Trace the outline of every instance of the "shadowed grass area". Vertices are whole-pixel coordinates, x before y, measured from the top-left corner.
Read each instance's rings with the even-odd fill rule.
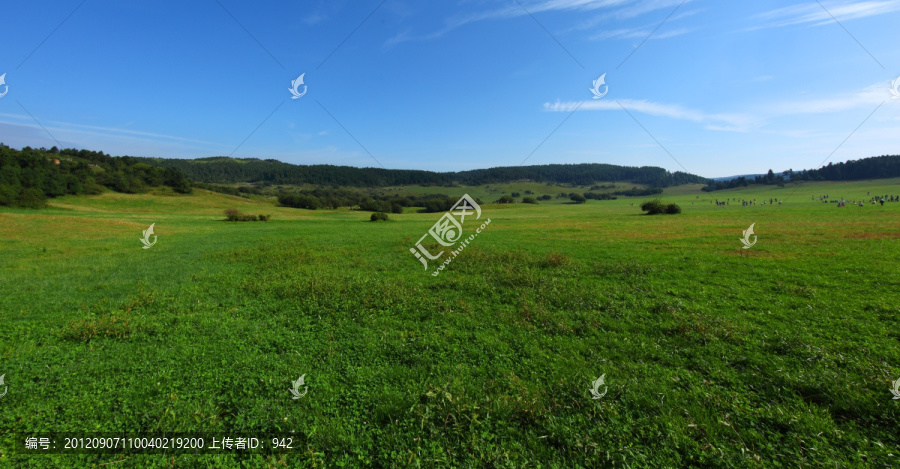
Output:
[[[0,371],[10,389],[0,405],[0,462],[19,467],[88,467],[105,463],[133,467],[210,467],[420,466],[425,467],[653,467],[894,466],[900,450],[900,409],[888,390],[900,373],[900,203],[839,208],[810,200],[813,193],[864,200],[866,193],[900,193],[900,180],[701,193],[698,188],[673,187],[662,197],[683,207],[681,215],[650,217],[639,214],[641,198],[571,204],[481,206],[491,224],[435,278],[408,251],[440,214],[391,214],[389,223],[369,223],[369,212],[296,210],[203,191],[191,196],[110,194],[56,199],[46,211],[0,210]],[[295,432],[295,451],[260,455],[61,455],[26,457],[12,451],[13,431]],[[268,223],[224,223],[223,209],[233,207],[248,213],[273,213]],[[709,201],[730,198],[786,199],[776,206],[714,206]],[[292,400],[288,388],[303,373],[310,391],[303,399]],[[140,233],[154,222],[159,241],[150,249],[141,249]],[[591,400],[590,383],[603,373],[609,390],[602,399]],[[752,249],[741,249],[741,232],[754,222],[758,241]]]

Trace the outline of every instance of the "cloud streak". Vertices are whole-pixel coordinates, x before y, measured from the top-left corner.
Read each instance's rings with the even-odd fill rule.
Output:
[[[597,17],[590,21],[570,30],[582,30],[591,28],[603,21],[612,19],[620,21],[636,17],[658,10],[681,4],[683,0],[545,0],[537,2],[523,2],[517,0],[502,7],[466,15],[462,15],[447,19],[444,27],[432,33],[421,36],[415,36],[405,32],[390,38],[385,45],[393,45],[403,42],[415,40],[429,40],[438,38],[456,29],[468,24],[484,21],[522,17],[531,14],[550,12],[588,12],[606,9],[613,10]],[[669,34],[664,37],[671,37],[678,34]]]
[[[544,103],[544,109],[548,111],[563,112],[571,112],[577,108],[581,111],[602,110],[620,111],[623,107],[628,110],[650,115],[705,124],[708,129],[715,130],[748,131],[757,124],[753,116],[748,114],[738,114],[706,113],[674,104],[659,103],[646,100],[620,99],[615,101],[605,100],[593,100],[582,104],[578,102],[568,102]]]
[[[814,2],[789,6],[773,10],[757,15],[756,18],[766,23],[756,28],[777,27],[805,24],[817,26],[833,23],[835,18],[839,21],[851,20],[900,11],[900,0],[869,0],[867,1],[847,1],[822,3],[822,6]]]
[[[820,99],[783,101],[765,105],[750,112],[734,113],[710,113],[674,104],[661,103],[646,100],[621,99],[617,100],[593,100],[581,103],[576,101],[545,103],[544,110],[554,112],[591,111],[619,111],[623,108],[649,115],[703,124],[707,130],[746,132],[759,129],[765,126],[768,120],[781,117],[820,114],[838,113],[856,109],[869,109],[891,99],[891,95],[887,87],[882,83],[877,83],[856,92]]]

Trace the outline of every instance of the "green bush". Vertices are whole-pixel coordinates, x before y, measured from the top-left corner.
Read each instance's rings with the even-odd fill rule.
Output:
[[[224,212],[227,221],[257,221],[257,216],[244,214],[236,209],[232,208],[230,209],[226,209]],[[267,216],[264,221],[268,220],[268,216]]]
[[[653,215],[658,214],[665,213],[666,206],[660,200],[656,199],[644,203],[640,206],[641,210],[645,212],[649,215]]]
[[[648,215],[663,214],[681,214],[681,208],[677,205],[673,203],[671,204],[666,204],[658,199],[650,201],[646,202],[641,205],[641,210],[647,212]]]
[[[370,221],[374,222],[381,221],[385,221],[389,220],[387,213],[381,212],[376,212],[371,214]]]
[[[577,204],[582,204],[586,202],[586,198],[582,195],[578,194],[573,194],[570,196],[570,200],[571,200]]]
[[[529,204],[536,204],[538,203],[535,198],[531,197],[525,197],[522,199],[522,203]]]

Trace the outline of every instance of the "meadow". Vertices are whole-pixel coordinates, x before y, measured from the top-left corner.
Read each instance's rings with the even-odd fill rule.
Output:
[[[0,209],[0,372],[9,391],[0,401],[0,467],[783,467],[897,467],[900,463],[900,404],[889,391],[900,370],[900,203],[840,207],[811,200],[811,195],[867,201],[867,194],[900,194],[900,179],[755,187],[706,193],[697,186],[670,187],[660,198],[681,205],[681,215],[645,216],[638,208],[647,196],[575,204],[559,197],[539,204],[491,204],[504,190],[554,195],[576,189],[528,183],[452,188],[391,188],[398,192],[468,193],[483,200],[481,218],[492,222],[438,277],[431,276],[408,250],[441,216],[409,210],[373,224],[367,211],[287,209],[259,196],[249,199],[197,190],[190,196],[163,190],[137,195],[66,196],[51,200],[46,210]],[[14,449],[18,432],[294,432],[294,449],[257,453],[24,455]],[[271,215],[271,221],[238,223],[222,221],[225,208]],[[784,199],[782,205],[715,206],[713,199]],[[152,222],[159,242],[145,250],[138,239]],[[604,374],[607,391],[600,399],[591,399],[591,382]],[[308,393],[294,400],[288,390],[303,373]],[[758,242],[742,250],[741,235],[753,223]]]

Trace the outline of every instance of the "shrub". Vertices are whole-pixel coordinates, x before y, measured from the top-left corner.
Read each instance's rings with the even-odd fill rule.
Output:
[[[577,204],[582,204],[586,202],[586,198],[582,195],[578,194],[574,194],[570,196],[570,200],[571,200]]]
[[[381,212],[376,212],[371,214],[370,221],[374,222],[381,221],[385,221],[389,220],[387,213]]]
[[[633,196],[646,196],[660,194],[664,191],[660,188],[654,188],[640,189],[636,187],[631,188],[633,189],[613,192],[614,195]]]
[[[601,193],[587,192],[583,194],[586,199],[605,200],[616,200],[618,197],[611,195],[607,193]]]
[[[511,203],[515,203],[515,199],[509,196],[504,195],[494,203],[502,204]]]
[[[531,197],[525,197],[522,199],[522,203],[529,204],[537,204],[537,202],[535,198]]]
[[[649,215],[653,215],[658,214],[665,213],[665,205],[660,200],[656,199],[644,203],[640,206],[641,210],[645,212]]]
[[[26,188],[19,193],[17,205],[21,207],[38,209],[46,206],[45,198],[43,193],[37,189],[33,188]]]
[[[314,196],[299,194],[282,193],[278,195],[278,200],[281,205],[295,208],[299,208],[313,210],[320,208],[322,204],[319,198]]]
[[[267,215],[260,214],[258,217],[259,221],[267,221],[270,219],[271,215]]]
[[[424,204],[426,214],[427,213],[435,213],[448,211],[452,206],[455,202],[455,200],[448,198],[444,199],[434,199],[426,200]]]
[[[647,212],[648,215],[663,214],[681,214],[681,208],[677,205],[673,203],[671,204],[666,204],[658,199],[650,201],[646,202],[641,205],[641,210]]]
[[[392,204],[391,208],[391,212],[397,214],[402,214],[403,212],[403,208],[401,205],[397,204]]]
[[[552,198],[552,196],[548,195],[543,195],[539,197],[538,196],[538,200],[551,200]]]
[[[517,192],[514,192],[510,195],[515,198],[520,197],[521,197],[521,194]]]
[[[228,221],[238,221],[239,215],[240,217],[240,212],[236,209],[232,208],[224,210],[224,213]]]
[[[227,221],[257,221],[257,216],[244,214],[236,209],[232,208],[224,211]],[[268,220],[268,217],[265,218]]]

